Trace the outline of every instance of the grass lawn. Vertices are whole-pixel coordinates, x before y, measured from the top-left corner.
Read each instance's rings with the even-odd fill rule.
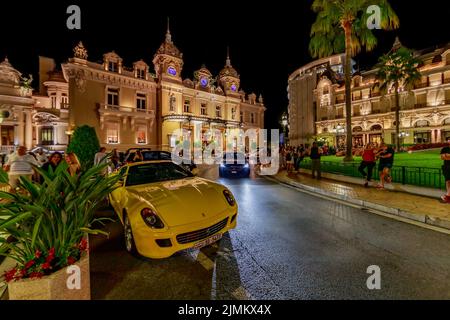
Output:
[[[415,152],[410,154],[408,153],[403,153],[395,154],[394,166],[419,167],[424,168],[436,168],[440,169],[443,162],[440,158],[440,149],[438,150],[434,150]],[[344,157],[329,156],[322,157],[322,161],[337,162],[342,162]],[[356,163],[361,162],[361,157],[354,157]]]

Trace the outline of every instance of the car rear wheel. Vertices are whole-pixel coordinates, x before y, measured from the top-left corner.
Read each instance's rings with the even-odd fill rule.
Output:
[[[137,254],[137,250],[135,244],[133,235],[130,221],[127,214],[125,212],[124,217],[124,233],[125,247],[128,253],[133,254],[133,255]]]

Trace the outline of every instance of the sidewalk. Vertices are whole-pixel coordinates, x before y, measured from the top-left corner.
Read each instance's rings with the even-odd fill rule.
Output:
[[[326,197],[343,201],[368,209],[376,210],[388,214],[396,216],[412,221],[419,222],[433,226],[450,230],[450,205],[443,203],[436,199],[402,192],[386,190],[380,190],[374,187],[366,188],[362,185],[362,179],[360,185],[321,178],[321,180],[313,179],[311,175],[306,173],[292,173],[287,175],[286,171],[282,171],[276,175],[271,177],[278,181],[306,191],[321,195]]]

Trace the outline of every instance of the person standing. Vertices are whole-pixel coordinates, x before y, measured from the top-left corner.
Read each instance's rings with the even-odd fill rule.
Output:
[[[390,171],[393,167],[395,151],[392,147],[388,146],[384,143],[382,143],[380,148],[380,152],[378,155],[380,159],[379,164],[380,183],[377,187],[381,189],[385,188],[384,187],[385,182],[391,183]]]
[[[321,179],[321,151],[316,142],[314,142],[311,147],[309,153],[310,158],[312,162],[312,177],[316,179],[316,172],[317,174],[317,179]]]
[[[50,171],[50,167],[52,170],[52,172],[55,172],[62,160],[62,154],[58,152],[55,152],[49,156],[49,161],[43,164],[41,168],[46,172],[49,173]],[[41,185],[44,181],[44,179],[41,175],[40,180]]]
[[[370,182],[372,178],[373,170],[376,164],[376,159],[375,154],[374,147],[372,143],[368,143],[364,149],[362,156],[362,161],[358,169],[365,179],[364,187],[368,187]],[[367,174],[365,171],[366,167],[367,169]]]
[[[442,166],[442,169],[443,173],[446,183],[446,189],[447,193],[440,198],[445,202],[450,204],[450,138],[447,138],[447,146],[444,147],[441,151],[441,158],[444,162]]]
[[[26,149],[23,145],[17,148],[17,153],[10,155],[7,162],[4,167],[4,171],[8,172],[9,178],[9,184],[12,190],[16,190],[20,183],[20,177],[24,177],[31,180],[34,172],[33,166],[39,166],[39,165],[35,158],[31,155],[27,154]]]
[[[293,167],[294,160],[293,159],[293,153],[290,147],[286,149],[286,157],[287,173],[290,173],[292,171]]]
[[[106,153],[106,149],[105,147],[101,147],[99,151],[99,152],[96,153],[94,157],[94,165],[98,165],[102,163],[106,163],[106,158],[107,154]]]
[[[77,156],[72,152],[68,153],[67,153],[65,157],[65,160],[68,165],[68,169],[67,170],[72,177],[78,175],[81,171],[81,166]]]

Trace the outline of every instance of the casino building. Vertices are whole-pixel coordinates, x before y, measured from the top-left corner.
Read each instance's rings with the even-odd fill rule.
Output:
[[[291,145],[310,143],[314,140],[319,140],[334,146],[345,146],[346,135],[345,130],[345,96],[343,70],[345,56],[341,54],[314,61],[291,74],[288,81],[289,113],[290,132],[289,136]],[[450,136],[450,43],[442,47],[415,51],[415,54],[421,62],[419,69],[423,78],[409,91],[401,87],[400,100],[401,112],[400,116],[401,144],[440,143]],[[363,72],[353,72],[352,81],[352,125],[354,146],[361,146],[369,142],[379,143],[383,140],[387,143],[394,143],[395,132],[394,94],[390,89],[385,95],[380,92],[376,69]],[[401,46],[397,38],[394,46]]]
[[[217,128],[223,142],[227,143],[227,129],[239,128],[246,129],[253,128],[258,130],[264,127],[264,113],[266,109],[261,95],[247,94],[240,87],[240,76],[234,68],[228,54],[223,68],[216,76],[204,66],[195,71],[192,79],[182,77],[183,55],[173,42],[169,27],[163,41],[152,60],[155,74],[144,60],[135,61],[131,67],[126,66],[122,58],[115,51],[104,54],[101,61],[89,61],[87,50],[81,42],[74,48],[74,56],[58,66],[53,58],[39,57],[39,88],[34,91],[30,85],[31,79],[23,78],[20,72],[14,68],[7,59],[0,63],[0,152],[7,153],[23,144],[29,149],[43,147],[49,150],[65,150],[76,127],[86,124],[95,128],[101,144],[109,150],[116,148],[121,152],[133,147],[149,147],[153,149],[168,149],[181,139],[173,135],[175,129],[193,130],[194,126],[201,127],[201,134]],[[202,134],[204,145],[216,139]]]
[[[210,128],[220,130],[223,141],[226,141],[226,128],[263,128],[265,107],[261,96],[257,99],[255,94],[246,94],[240,87],[240,76],[232,66],[229,54],[224,67],[216,78],[204,65],[195,72],[193,79],[182,79],[183,55],[175,45],[168,28],[164,41],[160,46],[152,60],[155,73],[151,73],[149,65],[142,60],[135,62],[131,69],[125,66],[121,57],[115,52],[103,54],[103,63],[88,62],[88,52],[81,42],[74,50],[74,57],[62,64],[63,76],[68,81],[70,106],[69,117],[69,134],[75,127],[85,124],[95,127],[102,145],[110,149],[126,150],[131,147],[147,147],[167,150],[183,139],[173,134],[176,129],[193,130],[194,125],[201,126],[202,133],[206,133]],[[203,144],[210,142],[212,137],[203,136]]]

